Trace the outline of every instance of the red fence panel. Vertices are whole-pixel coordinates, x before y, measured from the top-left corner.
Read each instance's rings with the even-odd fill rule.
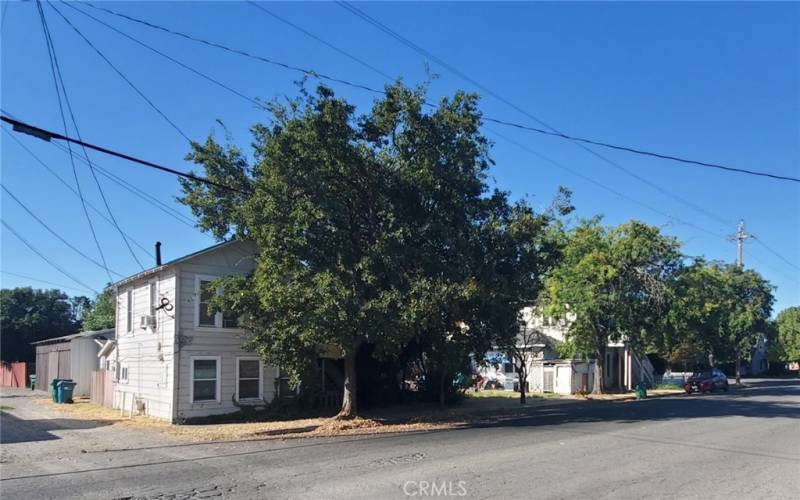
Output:
[[[11,363],[7,362],[0,362],[0,385],[8,387],[19,387],[23,388],[27,386],[27,371],[25,362],[15,362]]]

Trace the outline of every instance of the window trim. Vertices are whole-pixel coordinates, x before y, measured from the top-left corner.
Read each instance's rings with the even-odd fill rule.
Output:
[[[195,295],[194,308],[194,328],[200,330],[221,331],[241,331],[241,327],[223,327],[223,313],[219,312],[215,313],[213,326],[200,324],[200,314],[201,292],[200,284],[204,281],[214,281],[222,276],[217,276],[197,274],[195,276],[194,291]],[[219,287],[215,293],[219,294]]]
[[[221,356],[190,356],[190,383],[189,387],[190,403],[194,404],[217,403],[221,403],[221,372]],[[212,360],[216,361],[216,375],[215,400],[200,400],[196,401],[194,398],[194,384],[195,380],[194,373],[194,365],[195,361],[202,361],[205,360]],[[207,379],[199,379],[202,380],[209,380]]]
[[[119,364],[118,373],[117,375],[119,384],[129,384],[129,368],[127,364]]]
[[[258,356],[242,356],[236,357],[235,366],[235,397],[237,401],[259,401],[263,400],[263,392],[264,370],[263,362]],[[240,371],[240,361],[258,361],[259,365],[258,390],[258,396],[254,398],[240,398],[239,393]],[[246,380],[252,380],[251,378]]]

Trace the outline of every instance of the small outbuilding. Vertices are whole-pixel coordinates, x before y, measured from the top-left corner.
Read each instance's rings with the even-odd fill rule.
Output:
[[[100,354],[113,350],[115,339],[115,328],[103,330],[82,332],[32,343],[36,351],[36,366],[37,388],[48,391],[52,380],[56,378],[71,379],[77,384],[74,391],[75,396],[89,396],[90,390],[92,371],[106,367],[105,356]]]

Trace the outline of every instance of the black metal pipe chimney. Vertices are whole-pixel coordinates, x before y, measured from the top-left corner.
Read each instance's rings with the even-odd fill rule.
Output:
[[[161,252],[161,243],[162,242],[158,241],[155,244],[155,246],[156,266],[160,266],[162,265]]]

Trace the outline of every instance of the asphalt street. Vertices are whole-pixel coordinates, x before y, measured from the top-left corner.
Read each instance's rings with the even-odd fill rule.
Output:
[[[61,450],[57,456],[40,453],[26,457],[26,447],[33,449],[43,429],[26,429],[25,417],[4,412],[2,441],[7,458],[0,468],[0,493],[3,498],[37,499],[44,498],[337,498],[346,499],[454,497],[477,498],[794,498],[800,490],[800,380],[747,380],[748,386],[723,394],[680,396],[629,402],[585,402],[538,407],[522,418],[514,418],[477,428],[364,438],[312,439],[196,444],[166,442],[154,444],[151,437],[135,450],[126,445],[137,441],[135,430],[114,426],[114,432],[131,433],[119,441],[128,444],[117,449]],[[54,437],[45,446],[58,446],[59,434],[53,430]],[[13,400],[3,400],[4,405],[13,406]]]

